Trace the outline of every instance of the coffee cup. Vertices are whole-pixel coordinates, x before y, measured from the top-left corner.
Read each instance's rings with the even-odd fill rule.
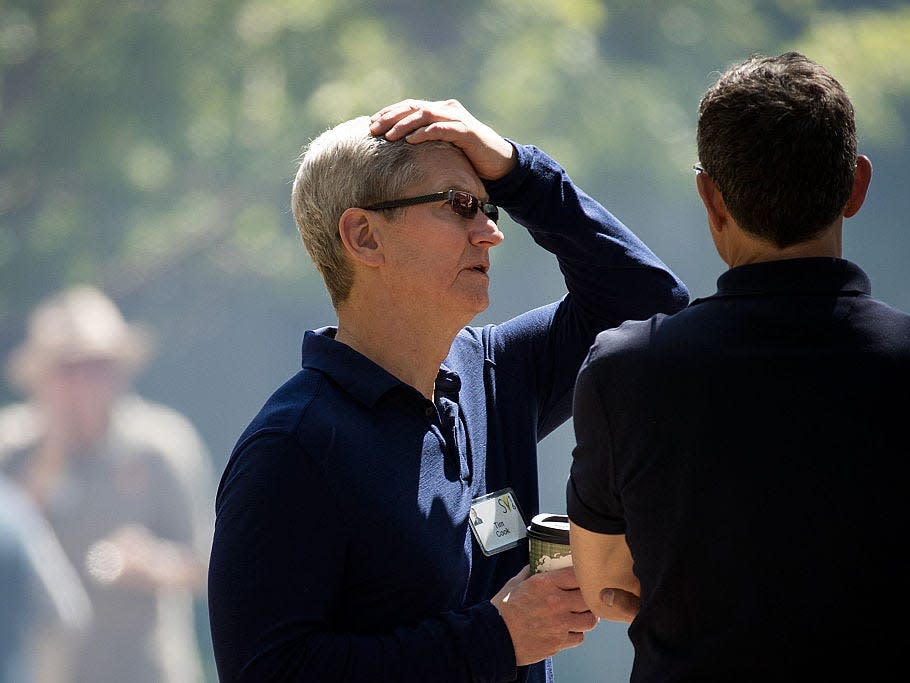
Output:
[[[571,549],[569,539],[569,521],[567,515],[542,513],[534,516],[531,523],[527,528],[527,533],[529,540],[529,561],[532,574],[554,570],[572,565]]]

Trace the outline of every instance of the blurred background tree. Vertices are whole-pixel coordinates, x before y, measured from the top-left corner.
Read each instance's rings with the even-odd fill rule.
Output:
[[[717,71],[750,54],[799,50],[833,70],[856,104],[862,151],[872,158],[876,175],[864,210],[845,225],[845,256],[859,262],[871,276],[879,298],[910,311],[906,271],[910,249],[907,151],[910,115],[910,5],[882,0],[693,0],[669,3],[653,0],[459,0],[375,0],[371,2],[301,0],[0,0],[0,351],[4,355],[23,338],[27,314],[41,298],[67,284],[92,283],[107,291],[131,318],[146,322],[158,332],[157,362],[138,382],[143,394],[179,408],[199,426],[221,469],[236,438],[268,393],[296,369],[302,332],[335,320],[320,279],[299,242],[289,209],[289,184],[301,146],[331,124],[407,97],[459,99],[480,118],[516,141],[536,144],[560,160],[577,182],[640,234],[698,295],[710,294],[723,265],[713,251],[691,175],[697,102]],[[493,253],[492,307],[476,322],[499,321],[564,293],[558,270],[509,219],[503,220],[507,243]],[[632,654],[622,627],[603,623],[584,646],[557,656],[556,672],[562,681],[628,681]],[[570,423],[542,442],[542,508],[564,511],[563,489],[572,443]],[[0,386],[2,402],[17,398],[6,382]]]

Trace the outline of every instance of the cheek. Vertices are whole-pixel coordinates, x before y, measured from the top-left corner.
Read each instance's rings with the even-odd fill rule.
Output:
[[[466,251],[470,246],[464,223],[454,215],[439,217],[430,213],[427,218],[399,226],[400,230],[388,234],[384,245],[387,280],[390,287],[405,288],[419,293],[420,288],[432,289],[450,287],[464,263]]]
[[[460,269],[463,245],[457,244],[452,239],[447,242],[437,239],[416,242],[405,249],[400,250],[393,262],[395,269],[401,273],[405,273],[425,278],[429,281],[443,281],[452,277],[453,273]]]

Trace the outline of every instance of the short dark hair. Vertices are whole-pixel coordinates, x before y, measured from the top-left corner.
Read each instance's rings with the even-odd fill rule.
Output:
[[[789,52],[776,57],[754,56],[727,69],[704,95],[699,106],[697,142],[700,163],[719,189],[731,214],[741,228],[781,248],[809,240],[836,220],[843,210],[851,192],[856,164],[856,137],[854,109],[843,87],[828,71],[798,52]]]

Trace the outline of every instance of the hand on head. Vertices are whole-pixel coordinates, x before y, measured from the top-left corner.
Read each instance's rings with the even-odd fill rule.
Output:
[[[511,143],[470,114],[457,100],[429,101],[408,99],[385,107],[371,117],[371,132],[376,136],[384,136],[389,140],[406,138],[408,142],[416,144],[430,140],[442,140],[453,143],[464,152],[474,167],[479,177],[485,180],[497,180],[513,169],[517,162],[516,152]]]

